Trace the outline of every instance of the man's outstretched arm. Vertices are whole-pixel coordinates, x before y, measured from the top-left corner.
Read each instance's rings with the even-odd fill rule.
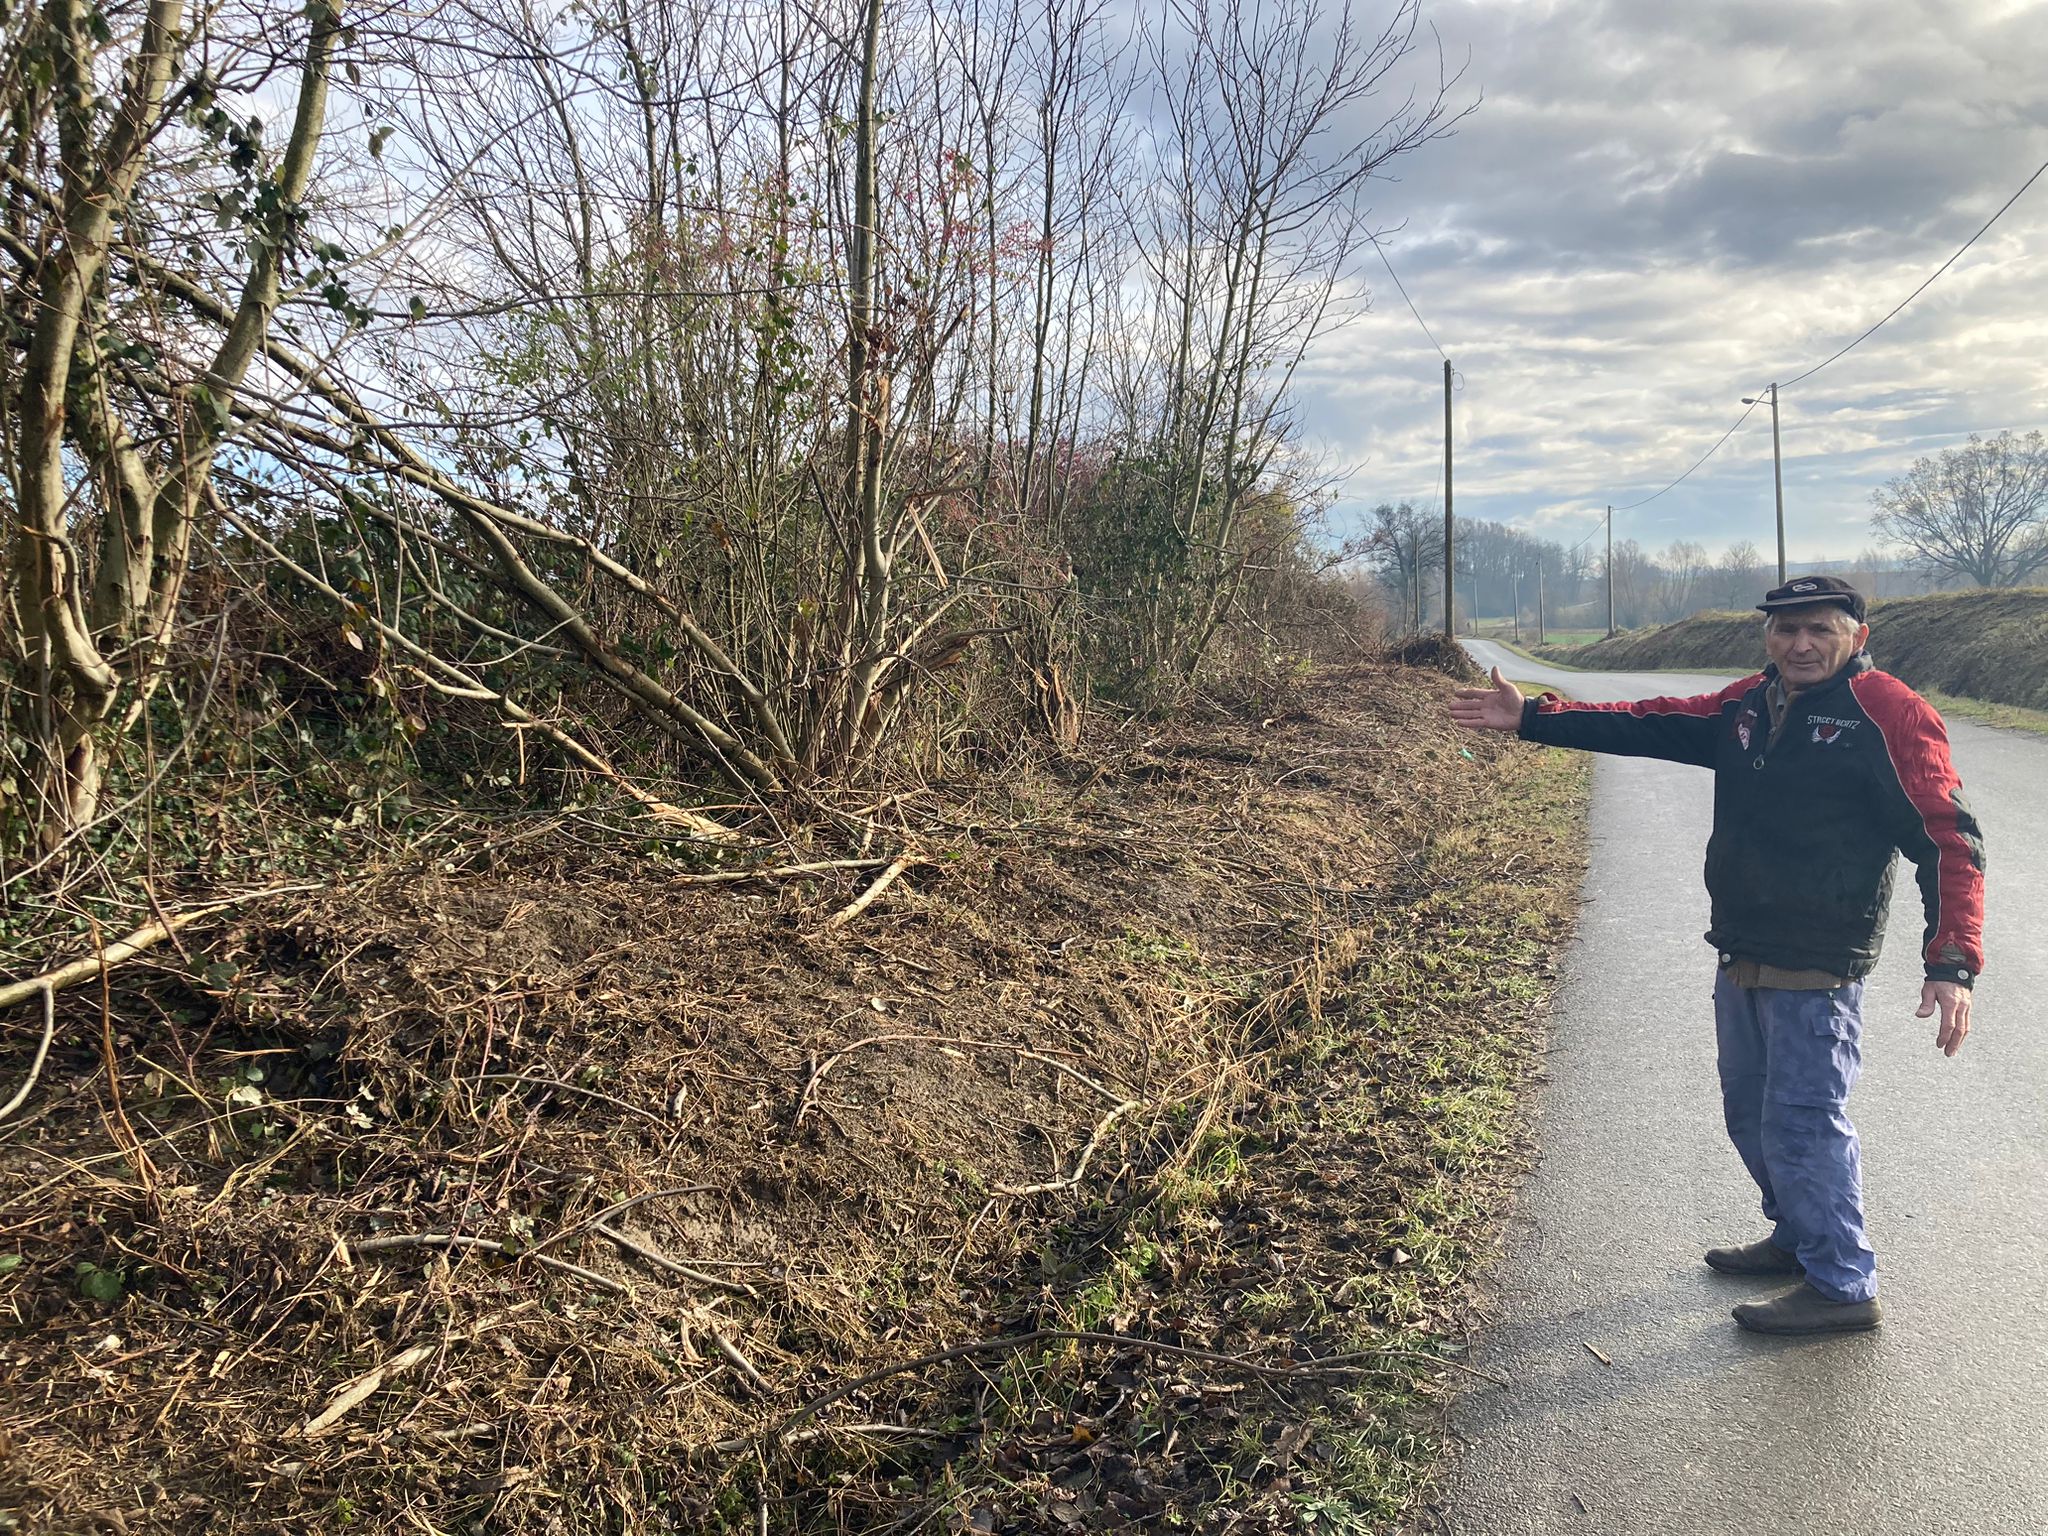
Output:
[[[1453,721],[1467,728],[1517,732],[1525,739],[1551,745],[1713,766],[1724,705],[1741,698],[1759,679],[1754,675],[1713,694],[1685,697],[1661,697],[1609,704],[1577,703],[1548,694],[1529,700],[1494,667],[1489,688],[1457,690],[1450,707]]]

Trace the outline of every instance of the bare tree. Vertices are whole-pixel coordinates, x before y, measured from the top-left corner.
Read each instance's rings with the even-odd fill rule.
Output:
[[[1715,564],[1708,578],[1711,591],[1709,602],[1716,607],[1726,609],[1749,608],[1759,599],[1767,584],[1767,567],[1759,549],[1752,541],[1744,540],[1731,545]]]
[[[1403,0],[1381,28],[1366,26],[1349,3],[1327,9],[1315,0],[1171,0],[1147,34],[1148,70],[1155,93],[1148,162],[1125,198],[1128,235],[1144,276],[1143,313],[1112,350],[1113,394],[1123,416],[1124,450],[1079,540],[1083,585],[1115,598],[1125,621],[1117,632],[1138,674],[1186,678],[1198,668],[1246,573],[1242,517],[1249,495],[1302,469],[1291,461],[1291,380],[1312,346],[1345,312],[1351,259],[1365,237],[1365,192],[1372,175],[1450,128],[1449,85],[1382,103],[1416,48],[1417,9]],[[1292,505],[1311,506],[1314,496],[1295,493]]]
[[[8,565],[11,629],[33,689],[28,734],[38,745],[43,840],[53,842],[95,817],[103,777],[101,731],[123,689],[146,691],[179,607],[193,534],[215,459],[233,427],[239,396],[276,315],[285,276],[305,254],[304,204],[325,119],[330,63],[343,20],[328,0],[308,4],[287,135],[279,151],[264,145],[260,125],[232,118],[222,100],[267,86],[274,70],[264,38],[220,36],[215,13],[164,0],[109,13],[68,0],[27,9],[11,50],[0,151],[8,186],[5,246],[18,271],[6,301],[10,319],[27,338],[0,405],[10,425],[5,444],[15,505]],[[134,279],[136,254],[189,233],[203,209],[240,235],[234,243],[207,240],[217,282],[237,295],[192,327]],[[20,67],[31,54],[48,64],[47,73]]]
[[[2021,437],[2006,429],[1989,440],[1973,433],[1966,444],[1917,460],[1908,472],[1874,491],[1872,527],[1881,537],[1902,548],[1923,568],[1985,587],[2017,585],[2048,568],[2048,442],[2038,430]]]
[[[1397,504],[1382,502],[1371,510],[1365,538],[1367,558],[1384,588],[1396,597],[1396,611],[1402,615],[1402,627],[1417,630],[1424,628],[1429,585],[1440,576],[1443,552],[1441,512],[1426,508],[1419,510],[1406,501]]]
[[[1655,600],[1659,618],[1668,621],[1682,618],[1704,606],[1703,587],[1710,568],[1707,549],[1695,541],[1679,540],[1667,547],[1658,558],[1660,573]]]
[[[1608,576],[1612,583],[1617,624],[1625,628],[1639,626],[1652,621],[1655,615],[1653,606],[1656,588],[1661,574],[1652,559],[1636,540],[1626,539],[1614,544]]]
[[[452,689],[621,785],[638,762],[771,795],[877,770],[918,719],[936,730],[965,657],[994,639],[1047,728],[1070,740],[1086,690],[1075,652],[1179,686],[1239,632],[1268,645],[1281,608],[1322,576],[1309,535],[1328,500],[1295,441],[1290,393],[1307,348],[1363,295],[1352,274],[1370,176],[1450,124],[1444,91],[1396,92],[1417,43],[1414,0],[1395,0],[1384,27],[1314,1],[1179,0],[1145,23],[1101,0],[612,1],[551,10],[492,0],[342,18],[324,0],[288,29],[138,0],[101,12],[55,0],[6,14],[6,56],[58,59],[57,79],[10,66],[2,83],[10,367],[0,370],[0,431],[15,499],[6,675],[26,680],[53,837],[90,821],[105,763],[192,609],[191,559],[288,573],[315,600],[338,605],[380,688]],[[361,133],[327,133],[329,70],[345,72],[346,123]],[[270,145],[241,107],[285,103]]]

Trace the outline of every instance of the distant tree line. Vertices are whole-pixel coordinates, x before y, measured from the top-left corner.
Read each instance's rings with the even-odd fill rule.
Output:
[[[1560,628],[1606,625],[1606,548],[1601,538],[1568,545],[1493,521],[1458,518],[1455,527],[1459,619],[1513,617],[1518,605],[1526,625],[1536,622],[1539,584],[1550,625]],[[1742,542],[1715,559],[1696,541],[1677,541],[1652,555],[1635,539],[1619,539],[1614,547],[1615,619],[1623,627],[1665,621],[1707,608],[1749,606],[1769,583],[1771,568],[1753,543]],[[1373,507],[1361,542],[1365,560],[1381,586],[1385,606],[1403,628],[1442,624],[1442,517],[1440,508],[1418,508],[1406,502]]]
[[[2021,437],[2008,430],[1924,457],[1873,493],[1872,529],[1884,543],[1850,558],[1797,562],[1796,571],[1844,573],[1873,597],[1911,596],[1956,586],[2012,586],[2048,579],[2048,442],[2038,430]],[[1536,620],[1539,584],[1552,628],[1606,627],[1608,602],[1606,541],[1598,538],[1569,545],[1497,522],[1458,518],[1455,527],[1459,623],[1475,617]],[[1621,538],[1613,548],[1613,614],[1619,628],[1671,622],[1696,612],[1748,608],[1776,579],[1775,565],[1752,541],[1739,541],[1715,557],[1697,541],[1678,540],[1652,552],[1634,538]],[[1405,630],[1442,624],[1443,542],[1442,507],[1383,502],[1370,511],[1357,546],[1394,624]]]

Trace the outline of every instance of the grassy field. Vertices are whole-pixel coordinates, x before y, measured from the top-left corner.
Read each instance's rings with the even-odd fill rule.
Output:
[[[1878,665],[1930,696],[1940,695],[1952,704],[2005,707],[1992,723],[2027,726],[2029,715],[2048,713],[2048,588],[1947,593],[1872,603],[1869,650]],[[1757,667],[1763,660],[1759,616],[1747,613],[1702,613],[1672,625],[1632,631],[1587,645],[1531,647],[1532,653],[1555,664],[1614,670],[1730,669]]]
[[[1533,651],[1536,646],[1534,625],[1524,624],[1519,640],[1512,622],[1505,619],[1482,619],[1476,625],[1475,634],[1480,638],[1518,645],[1522,649]],[[1552,628],[1545,632],[1544,643],[1546,647],[1560,649],[1586,646],[1605,639],[1607,632],[1601,628],[1569,629]]]

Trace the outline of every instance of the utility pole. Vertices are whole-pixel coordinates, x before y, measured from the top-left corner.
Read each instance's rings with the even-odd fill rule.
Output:
[[[1544,569],[1539,560],[1537,574],[1537,624],[1536,643],[1539,647],[1545,643],[1545,631],[1546,627]]]
[[[1452,363],[1446,358],[1443,369],[1444,405],[1444,631],[1446,636],[1455,636],[1452,415]]]
[[[1767,397],[1771,408],[1773,436],[1774,491],[1776,515],[1777,557],[1777,585],[1783,585],[1788,580],[1782,478],[1782,459],[1779,418],[1778,385],[1774,382],[1769,387]],[[1743,397],[1743,403],[1747,405],[1762,403],[1762,397]]]
[[[1520,645],[1522,638],[1520,622],[1519,573],[1515,573],[1512,579],[1513,583],[1513,603],[1514,607],[1513,620],[1515,642]]]
[[[1420,532],[1418,526],[1413,533],[1412,558],[1411,562],[1414,609],[1413,633],[1420,634],[1423,628],[1424,610],[1424,597],[1421,582],[1421,557]]]
[[[1606,578],[1608,617],[1607,634],[1611,637],[1617,633],[1615,618],[1615,596],[1613,562],[1612,519],[1612,509],[1611,504],[1606,507]]]
[[[1783,492],[1782,487],[1782,462],[1779,425],[1778,387],[1774,381],[1770,387],[1770,394],[1773,430],[1774,492],[1775,496],[1778,569],[1778,584],[1782,586],[1787,582],[1787,568]]]

